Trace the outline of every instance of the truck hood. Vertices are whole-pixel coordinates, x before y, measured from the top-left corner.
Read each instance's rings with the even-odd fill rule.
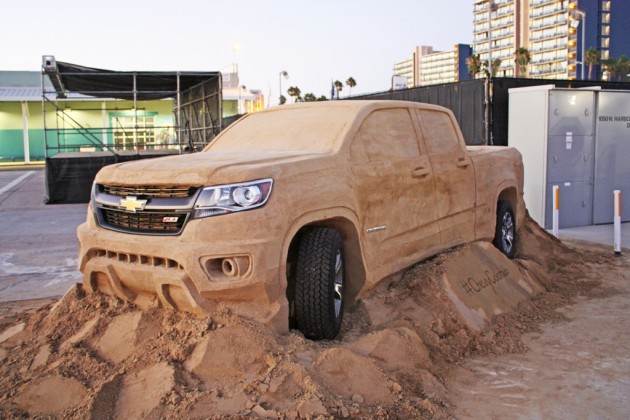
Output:
[[[95,179],[96,183],[103,183],[123,185],[135,184],[140,185],[184,185],[197,186],[214,185],[218,183],[241,182],[256,178],[281,176],[286,172],[316,170],[326,166],[324,161],[329,154],[278,151],[253,151],[249,152],[205,152],[128,162],[106,166],[99,171]]]

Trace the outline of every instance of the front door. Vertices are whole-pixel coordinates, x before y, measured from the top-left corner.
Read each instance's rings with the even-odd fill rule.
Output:
[[[353,141],[351,148],[351,167],[355,178],[357,206],[365,245],[366,259],[369,268],[378,273],[396,271],[405,267],[436,250],[440,244],[440,240],[435,203],[435,189],[431,163],[422,143],[418,141],[418,128],[407,108],[392,108],[374,111],[364,120]]]

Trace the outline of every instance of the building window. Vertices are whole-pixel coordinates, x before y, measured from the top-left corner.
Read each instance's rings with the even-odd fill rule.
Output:
[[[155,117],[152,115],[112,115],[112,123],[114,144],[118,150],[135,150],[136,144],[139,149],[145,149],[154,148],[155,144]],[[134,124],[134,118],[137,123],[137,129]]]

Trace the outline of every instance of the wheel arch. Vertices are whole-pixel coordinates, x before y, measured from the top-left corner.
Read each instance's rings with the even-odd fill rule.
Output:
[[[353,212],[346,208],[339,209],[328,209],[306,214],[294,222],[284,241],[281,266],[288,268],[280,272],[284,278],[286,287],[286,296],[291,305],[293,287],[291,275],[294,268],[297,251],[297,245],[304,230],[308,228],[317,226],[333,228],[341,234],[343,241],[346,275],[346,283],[344,289],[344,299],[347,308],[352,307],[366,280],[366,273],[359,235],[357,219]]]
[[[500,247],[496,244],[498,232],[499,215],[501,206],[501,203],[505,203],[509,205],[513,214],[514,232],[514,238],[516,237],[516,233],[521,224],[524,219],[524,207],[519,206],[519,198],[518,191],[516,186],[507,184],[498,192],[495,204],[493,230],[494,234],[493,242],[498,249]],[[513,250],[508,257],[513,258],[514,254]]]
[[[519,217],[518,210],[518,197],[517,190],[516,186],[510,185],[506,185],[508,186],[503,186],[503,188],[499,190],[495,203],[498,207],[498,203],[502,201],[509,203],[517,219]]]

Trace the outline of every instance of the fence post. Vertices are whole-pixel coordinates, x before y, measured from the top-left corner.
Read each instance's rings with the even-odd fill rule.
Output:
[[[615,255],[620,256],[621,254],[621,190],[613,190],[614,206],[614,216],[613,220],[614,224],[614,251]]]
[[[557,238],[559,234],[559,198],[560,200],[559,191],[559,186],[555,185],[553,187],[553,209],[552,218],[553,216],[552,223],[552,234]]]

